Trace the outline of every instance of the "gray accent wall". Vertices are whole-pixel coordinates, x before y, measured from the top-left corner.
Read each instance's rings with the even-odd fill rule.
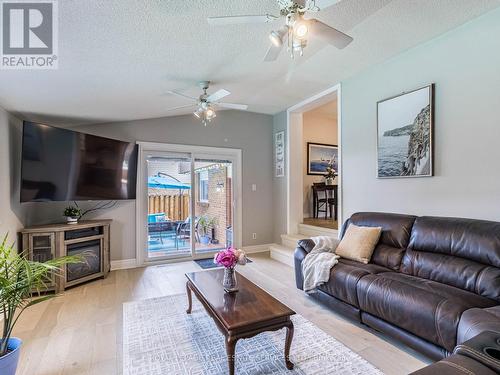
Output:
[[[205,127],[191,115],[165,118],[82,126],[75,128],[76,130],[97,135],[131,141],[140,141],[236,148],[242,150],[243,236],[243,245],[248,246],[271,243],[273,239],[273,188],[271,183],[273,174],[272,138],[273,116],[249,112],[233,111],[219,111],[215,120],[209,125]],[[120,202],[114,209],[103,212],[99,216],[113,218],[112,235],[112,260],[135,259],[135,234],[136,228],[135,201],[129,202]],[[251,184],[257,184],[257,191],[252,191]],[[252,233],[257,233],[257,239],[252,239]]]
[[[237,111],[220,111],[216,119],[209,126],[205,127],[191,115],[174,117],[80,126],[72,129],[92,134],[129,141],[139,141],[235,148],[242,150],[243,234],[243,246],[273,243],[273,188],[271,183],[273,174],[272,151],[273,117],[269,115]],[[9,231],[13,241],[17,231],[24,226],[52,223],[64,221],[62,213],[68,202],[31,203],[19,204],[20,161],[22,122],[0,108],[0,205],[0,234]],[[135,201],[120,201],[111,209],[100,211],[89,216],[91,219],[109,218],[113,219],[111,231],[111,260],[116,261],[136,258],[136,211]],[[93,202],[80,202],[80,207],[84,209],[94,206]],[[252,184],[257,184],[257,191],[252,191]],[[253,233],[257,233],[257,239],[252,238]]]
[[[9,233],[9,241],[13,242],[17,240],[17,231],[22,228],[22,223],[23,215],[19,201],[20,155],[21,132],[22,130],[21,121],[8,113],[4,109],[0,108],[0,236],[2,240],[6,233]]]
[[[342,85],[342,126],[344,219],[356,211],[380,211],[427,215],[454,216],[496,220],[500,220],[500,177],[499,172],[500,148],[500,50],[498,42],[500,34],[500,9],[493,11],[427,43],[415,48],[346,81]],[[435,82],[435,121],[434,148],[435,176],[427,178],[376,179],[376,102],[382,99],[429,84]]]

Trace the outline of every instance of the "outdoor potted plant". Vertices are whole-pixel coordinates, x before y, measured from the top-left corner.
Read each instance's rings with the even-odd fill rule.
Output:
[[[236,277],[234,268],[237,264],[244,265],[248,262],[247,261],[246,254],[241,250],[230,247],[226,249],[218,252],[214,255],[214,263],[215,263],[224,267],[223,287],[226,292],[230,293],[238,291]]]
[[[11,336],[14,327],[22,313],[30,307],[54,297],[53,294],[39,295],[52,280],[52,275],[60,276],[62,265],[81,262],[83,258],[79,256],[70,256],[58,258],[41,263],[27,260],[23,255],[18,253],[13,245],[7,245],[7,234],[0,245],[0,315],[3,319],[3,328],[0,340],[0,375],[15,375],[20,354],[21,340]]]
[[[73,206],[70,206],[66,207],[63,213],[63,216],[65,216],[67,220],[67,224],[77,224],[82,215],[82,212],[80,208]]]
[[[200,234],[200,243],[205,245],[209,244],[211,239],[210,238],[209,234],[212,227],[213,228],[216,224],[216,218],[211,218],[207,216],[203,216],[199,218],[198,225],[201,233]]]

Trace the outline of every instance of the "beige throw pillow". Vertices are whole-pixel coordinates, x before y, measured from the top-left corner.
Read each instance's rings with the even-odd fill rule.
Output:
[[[350,224],[347,229],[335,252],[340,257],[360,262],[365,264],[369,263],[371,257],[380,237],[382,229],[381,227],[363,227]]]

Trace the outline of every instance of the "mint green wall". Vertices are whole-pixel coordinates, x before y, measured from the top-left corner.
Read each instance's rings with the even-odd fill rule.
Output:
[[[387,211],[425,215],[445,215],[500,220],[500,9],[497,9],[427,43],[417,47],[344,82],[342,86],[342,116],[343,176],[344,217],[361,210]],[[435,82],[435,141],[434,145],[435,177],[424,178],[380,180],[376,178],[376,103],[380,100],[424,85]]]

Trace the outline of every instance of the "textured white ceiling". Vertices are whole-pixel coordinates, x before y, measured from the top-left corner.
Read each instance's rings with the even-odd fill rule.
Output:
[[[190,111],[166,112],[167,108],[186,104],[185,100],[165,94],[169,90],[175,89],[191,95],[199,95],[197,80],[214,80],[213,91],[223,87],[233,93],[226,101],[248,104],[251,111],[274,114],[374,64],[385,60],[404,50],[428,40],[500,5],[500,0],[345,0],[319,13],[318,18],[354,37],[354,42],[343,50],[312,42],[305,52],[308,59],[291,61],[285,53],[274,63],[261,62],[268,46],[268,32],[276,26],[270,24],[211,26],[206,22],[206,16],[267,13],[279,14],[276,0],[59,0],[59,69],[55,71],[0,71],[0,106],[30,119],[79,123],[150,118],[182,114]]]

